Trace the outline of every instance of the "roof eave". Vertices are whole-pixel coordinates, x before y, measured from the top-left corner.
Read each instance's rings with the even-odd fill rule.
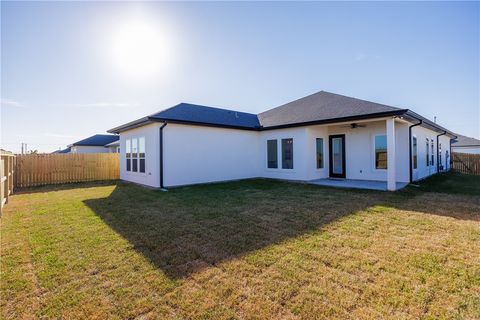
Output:
[[[449,136],[452,139],[456,139],[457,137],[454,133],[441,126],[430,120],[418,114],[411,110],[407,109],[406,115],[415,119],[419,121],[421,120],[422,122],[422,126],[425,127],[429,127],[435,131],[441,132],[445,132],[445,135]]]
[[[352,121],[359,120],[380,118],[390,116],[399,116],[405,114],[409,109],[400,109],[391,111],[374,113],[361,115],[352,116],[336,118],[304,122],[288,124],[279,125],[264,127],[260,130],[270,130],[286,128],[306,126],[313,125],[330,124],[335,123]]]
[[[118,134],[124,131],[128,130],[149,124],[155,122],[155,121],[152,117],[148,116],[130,122],[120,126],[115,127],[106,131],[109,133]]]
[[[223,124],[217,124],[204,122],[196,121],[179,120],[175,119],[161,118],[152,118],[153,121],[162,122],[181,124],[188,125],[204,126],[211,127],[225,128],[232,129],[244,130],[255,131],[259,130],[261,128],[258,126],[252,127],[242,126],[238,126]]]

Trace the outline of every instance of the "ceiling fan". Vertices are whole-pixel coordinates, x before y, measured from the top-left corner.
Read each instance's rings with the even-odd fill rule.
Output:
[[[366,125],[362,124],[354,123],[352,123],[347,125],[343,125],[340,127],[350,127],[351,129],[360,128],[366,127]]]

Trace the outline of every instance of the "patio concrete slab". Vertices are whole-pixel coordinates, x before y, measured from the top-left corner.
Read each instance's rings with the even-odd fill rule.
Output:
[[[350,188],[365,189],[385,191],[387,190],[387,182],[383,181],[371,181],[363,180],[341,179],[315,179],[317,180],[312,180],[307,183],[325,186],[344,188]],[[397,190],[401,189],[408,185],[408,183],[398,182],[396,184]]]

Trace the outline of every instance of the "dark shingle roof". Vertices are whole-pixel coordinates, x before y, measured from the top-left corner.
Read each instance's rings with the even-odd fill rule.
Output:
[[[66,148],[61,150],[57,150],[51,153],[57,154],[61,154],[70,153],[71,149],[72,148],[68,147]]]
[[[317,124],[321,124],[369,119],[391,116],[403,116],[414,122],[420,121],[423,126],[428,126],[440,132],[445,131],[449,136],[454,137],[453,133],[408,109],[403,109],[323,91],[316,93],[261,113],[257,115],[253,114],[192,104],[182,103],[157,113],[128,123],[109,130],[109,133],[118,133],[155,122],[171,122],[253,130],[263,130]]]
[[[465,136],[459,134],[455,134],[457,135],[457,139],[452,140],[452,146],[458,147],[461,146],[466,146],[464,147],[471,146],[480,146],[480,140],[473,138]]]
[[[260,127],[257,116],[253,114],[199,105],[184,103],[182,103],[175,106],[157,113],[149,116],[150,119],[165,120],[169,120],[183,122],[190,122],[203,124],[207,124],[231,127],[246,128],[252,129]]]
[[[261,125],[266,128],[271,127],[328,120],[331,119],[345,118],[380,113],[384,113],[398,111],[402,111],[402,109],[385,105],[331,93],[325,91],[321,91],[316,93],[294,101],[264,112],[258,115]]]
[[[103,146],[107,144],[118,140],[120,136],[116,135],[113,135],[97,134],[90,137],[76,142],[71,145],[74,146]]]

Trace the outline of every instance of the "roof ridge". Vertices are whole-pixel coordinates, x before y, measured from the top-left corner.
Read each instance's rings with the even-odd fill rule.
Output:
[[[270,111],[284,106],[298,101],[309,97],[320,93],[323,92],[329,93],[329,92],[322,90],[315,92],[306,96],[299,98],[296,99],[282,104],[278,106],[271,108],[262,112],[256,115],[260,115],[262,114]]]

